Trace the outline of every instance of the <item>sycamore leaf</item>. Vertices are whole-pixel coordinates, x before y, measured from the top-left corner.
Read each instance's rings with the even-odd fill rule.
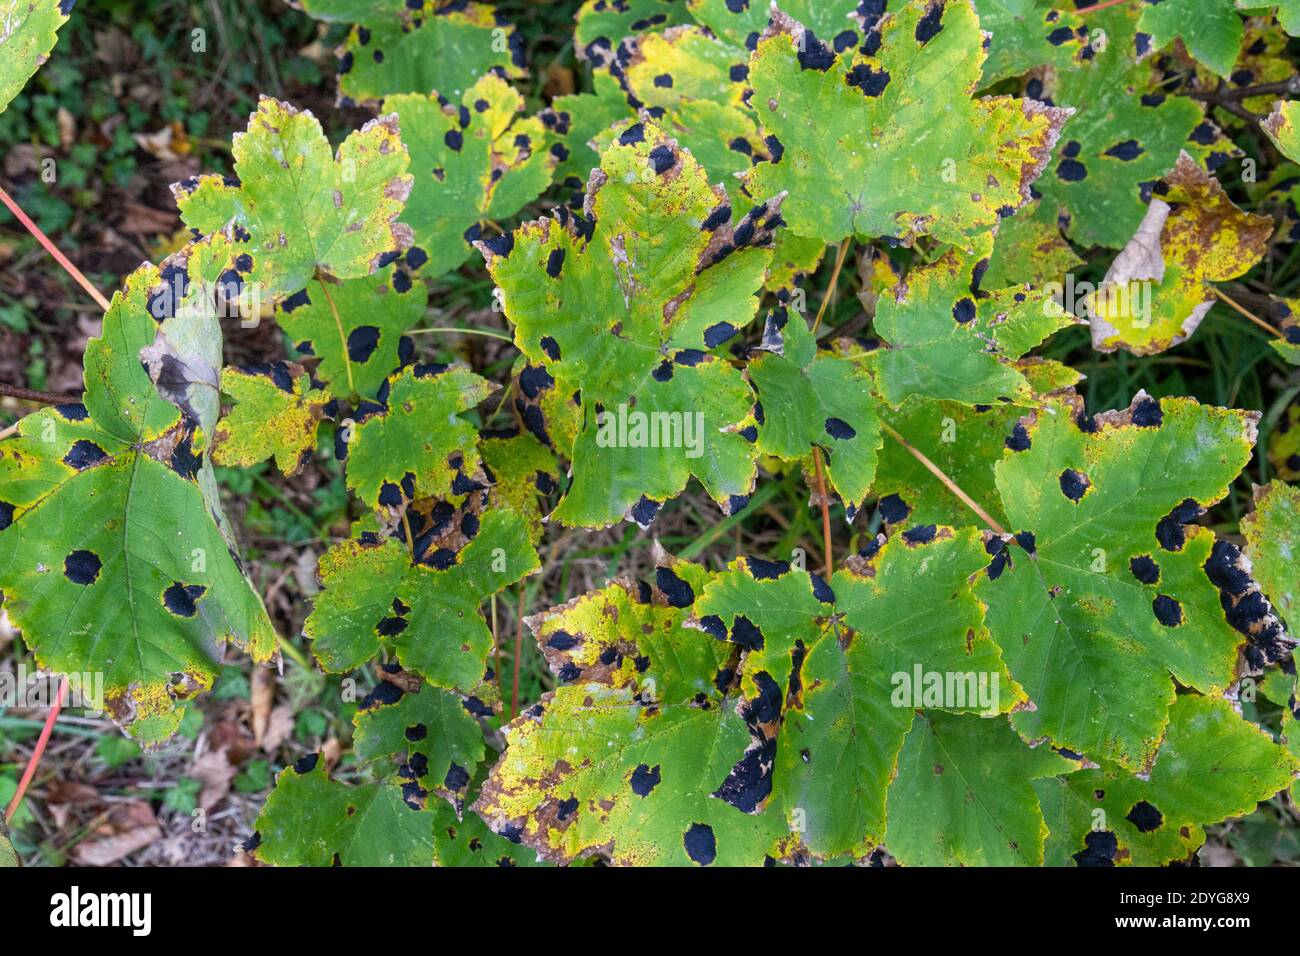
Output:
[[[878,50],[839,60],[825,43],[806,36],[802,25],[777,11],[751,62],[752,102],[769,137],[773,161],[756,165],[746,182],[755,196],[790,191],[785,214],[794,233],[834,243],[849,236],[896,238],[908,244],[922,234],[965,247],[1030,198],[1030,185],[1042,171],[1069,111],[1005,97],[972,100],[984,54],[976,13],[969,2],[912,2],[881,20]]]
[[[0,0],[0,114],[4,111],[40,66],[47,60],[57,41],[57,32],[67,20],[76,0]]]
[[[1185,859],[1205,841],[1203,826],[1250,813],[1258,803],[1285,788],[1300,770],[1300,761],[1275,744],[1266,732],[1242,719],[1229,701],[1192,694],[1180,695],[1170,708],[1168,729],[1148,778],[1134,776],[1110,764],[1035,783],[1051,830],[1046,861],[1047,865],[1112,866],[1118,865],[1155,866]]]
[[[1251,563],[1254,575],[1262,590],[1282,617],[1294,628],[1300,625],[1300,489],[1279,481],[1272,481],[1267,486],[1254,486],[1255,511],[1241,519],[1240,529],[1246,540],[1245,552]]]
[[[761,862],[786,829],[772,814],[754,816],[743,811],[725,783],[749,771],[745,760],[754,732],[728,696],[734,676],[734,649],[686,625],[691,603],[708,576],[698,567],[680,561],[659,567],[655,588],[623,581],[528,620],[551,668],[563,684],[507,727],[507,752],[492,770],[475,807],[496,832],[521,841],[549,860],[564,863],[599,850],[620,865],[753,865]]]
[[[409,361],[413,353],[412,342],[402,334],[420,323],[425,313],[428,293],[424,283],[414,282],[406,271],[391,265],[374,274],[341,282],[315,279],[306,288],[275,305],[276,320],[302,356],[320,359],[314,371],[331,396],[352,404],[359,398],[372,399],[392,371]]]
[[[977,592],[988,606],[988,623],[1011,672],[1037,707],[1014,714],[1013,725],[1027,740],[1048,737],[1059,747],[1139,771],[1151,766],[1179,685],[1218,695],[1236,681],[1239,650],[1251,669],[1282,658],[1291,644],[1253,580],[1238,548],[1194,523],[1207,506],[1221,499],[1250,456],[1255,437],[1256,414],[1201,405],[1190,399],[1155,400],[1140,391],[1128,410],[1088,418],[1079,402],[1057,397],[1016,427],[995,478],[1014,541],[996,553]]]
[[[1033,188],[1054,208],[1063,208],[1066,236],[1081,246],[1101,245],[1120,249],[1136,231],[1143,217],[1153,184],[1175,164],[1184,143],[1203,118],[1201,107],[1185,97],[1169,96],[1158,88],[1163,74],[1152,65],[1150,37],[1136,30],[1140,4],[1125,4],[1088,14],[1084,21],[1089,37],[1105,38],[1103,43],[1083,45],[1088,55],[1076,57],[1072,66],[1029,79],[1027,94],[1075,109],[1053,161]]]
[[[558,209],[559,218],[526,223],[512,235],[479,242],[522,354],[582,396],[582,429],[572,449],[574,481],[552,517],[569,526],[602,527],[629,516],[647,525],[664,501],[679,494],[693,474],[729,514],[752,489],[755,476],[753,396],[740,370],[707,352],[726,343],[753,318],[770,253],[771,232],[779,223],[779,198],[735,215],[721,187],[710,188],[700,164],[653,124],[639,123],[623,128],[592,177],[583,218]]]
[[[512,509],[525,520],[531,541],[536,544],[541,540],[545,498],[558,488],[559,468],[554,453],[530,433],[516,432],[508,435],[482,435],[479,444],[484,468],[493,484],[493,497],[498,506]]]
[[[1150,35],[1153,48],[1162,48],[1179,38],[1190,54],[1224,78],[1231,74],[1242,41],[1243,25],[1232,0],[1163,0],[1156,4],[1143,7],[1138,29]]]
[[[318,571],[323,589],[304,625],[304,634],[313,640],[313,653],[327,672],[340,673],[359,668],[383,647],[393,650],[403,667],[424,677],[433,686],[475,694],[484,680],[493,639],[479,608],[485,599],[534,572],[540,566],[523,521],[508,510],[492,509],[481,517],[467,511],[453,529],[451,509],[436,509],[428,517],[415,510],[405,517],[415,538],[414,551],[400,538],[383,539],[373,533],[337,544],[320,559]]]
[[[549,187],[558,157],[551,144],[552,136],[538,117],[518,118],[525,104],[522,96],[501,77],[490,73],[468,88],[455,104],[439,94],[410,94],[386,97],[383,108],[397,114],[416,180],[402,217],[413,231],[413,244],[406,254],[406,264],[426,279],[436,278],[464,263],[473,252],[470,242],[479,237],[482,221],[507,219]]]
[[[1235,206],[1215,179],[1198,166],[1186,153],[1182,153],[1173,171],[1165,179],[1167,190],[1152,200],[1137,232],[1112,263],[1100,287],[1082,302],[1091,326],[1094,349],[1107,352],[1120,348],[1141,355],[1161,352],[1188,339],[1216,300],[1213,283],[1240,277],[1264,257],[1273,226],[1272,218],[1245,213]]]
[[[302,0],[304,11],[321,20],[354,23],[344,43],[336,50],[339,96],[344,102],[372,102],[393,94],[410,93],[424,94],[435,89],[458,97],[464,84],[493,71],[511,79],[525,76],[523,39],[513,26],[504,22],[490,5],[462,0]]]
[[[585,0],[576,17],[574,44],[579,58],[598,64],[608,63],[615,48],[626,38],[648,31],[671,26],[684,20],[686,12],[683,4],[673,0]]]
[[[347,447],[346,484],[370,507],[398,508],[404,501],[459,493],[458,484],[470,481],[479,468],[476,428],[458,415],[475,407],[494,390],[496,386],[465,368],[440,365],[415,365],[395,373],[380,391],[377,403],[367,402],[357,412],[354,430]]]
[[[263,365],[225,368],[221,376],[221,391],[235,400],[236,405],[215,430],[213,460],[217,465],[247,467],[273,457],[283,475],[296,474],[316,447],[317,426],[329,401],[327,394],[315,386],[310,377],[300,366],[282,362]]]
[[[904,866],[1042,866],[1048,829],[1034,789],[1034,780],[1072,769],[1074,765],[1044,745],[1031,750],[1003,719],[983,720],[977,717],[928,713],[918,716],[899,754],[897,777],[889,787],[887,843],[890,851]]]
[[[183,702],[209,688],[220,669],[220,644],[233,641],[264,661],[275,651],[276,635],[258,596],[244,576],[226,525],[208,455],[209,434],[217,412],[214,365],[221,364],[220,325],[207,281],[225,255],[201,250],[180,254],[157,268],[148,264],[131,275],[104,318],[103,334],[87,344],[83,403],[46,408],[20,421],[18,435],[0,445],[0,584],[10,622],[22,632],[40,666],[59,672],[103,671],[105,704],[114,719],[146,744],[169,738],[183,717]],[[157,356],[159,383],[172,402],[160,395],[143,362],[145,355]],[[194,382],[210,374],[206,389]]]
[[[416,692],[404,693],[395,703],[382,698],[357,712],[354,718],[356,752],[361,759],[371,761],[396,755],[403,759],[397,774],[403,779],[445,796],[461,809],[473,775],[485,754],[483,733],[476,718],[467,711],[459,695],[427,685]]]
[[[746,648],[742,682],[750,710],[768,726],[779,725],[775,742],[755,758],[768,775],[733,776],[747,783],[747,800],[757,803],[775,783],[774,801],[786,819],[803,821],[798,830],[800,847],[820,858],[846,853],[863,858],[884,839],[886,793],[904,737],[918,708],[935,707],[961,712],[1004,712],[1023,699],[983,626],[983,610],[969,582],[988,561],[978,531],[929,527],[872,543],[869,556],[836,573],[830,588],[815,575],[792,572],[786,564],[746,559],[710,582],[694,609],[701,627]],[[933,686],[933,676],[959,676],[950,698]]]
[[[1036,289],[1043,289],[1050,283],[1064,283],[1068,274],[1077,273],[1085,263],[1061,235],[1057,210],[1052,204],[1036,200],[1020,209],[999,226],[992,254],[982,280],[991,288],[1000,288],[1025,282]]]
[[[882,408],[881,417],[947,475],[995,519],[1004,525],[1006,520],[994,482],[994,468],[1018,419],[1025,413],[1023,408],[1005,404],[968,406],[960,403],[916,398],[907,400],[897,409]],[[918,460],[897,442],[887,438],[881,449],[873,491],[878,498],[882,522],[888,527],[917,524],[968,525],[973,519],[969,508],[932,475]]]
[[[232,149],[237,182],[210,175],[172,186],[185,225],[208,234],[234,223],[247,244],[236,270],[267,304],[303,291],[318,275],[346,281],[371,275],[411,244],[410,229],[397,221],[412,185],[407,151],[400,139],[396,119],[391,115],[370,121],[361,130],[348,135],[334,156],[318,121],[311,113],[263,96],[245,132],[235,134]]]
[[[814,447],[822,449],[831,487],[853,511],[860,509],[875,476],[877,454],[882,442],[877,409],[862,351],[846,342],[822,352],[803,318],[781,307],[769,318],[764,351],[749,363],[748,373],[759,395],[761,414],[758,441],[758,451],[790,461],[808,461]]]
[[[592,76],[593,92],[554,97],[549,109],[540,114],[544,125],[562,139],[563,157],[554,171],[558,179],[573,180],[577,189],[582,190],[589,172],[600,164],[600,155],[590,144],[592,140],[618,122],[628,119],[633,113],[627,97],[616,79],[605,71],[595,71]]]
[[[1261,126],[1268,137],[1285,156],[1295,162],[1300,163],[1300,102],[1277,101],[1271,113],[1261,122]]]
[[[785,830],[774,814],[748,815],[717,795],[752,742],[745,720],[725,702],[716,700],[643,702],[632,688],[593,684],[566,685],[544,695],[541,703],[507,726],[507,753],[492,771],[475,806],[497,833],[516,836],[549,861],[564,862],[601,849],[618,865],[758,865]],[[695,641],[712,641],[707,635],[696,633]]]
[[[383,867],[432,865],[434,812],[411,804],[406,795],[418,791],[418,783],[379,782],[353,786],[330,778],[319,754],[310,754],[280,773],[256,823],[252,852],[262,862],[283,866],[364,866]]]
[[[992,244],[989,237],[976,241],[974,254],[968,255],[954,248],[932,264],[913,269],[892,291],[879,299],[874,328],[888,348],[872,355],[878,390],[883,400],[895,406],[914,396],[976,404],[1031,401],[1033,390],[1014,362],[1072,320],[1051,297],[1026,285],[987,292],[979,287]]]
[[[450,804],[440,801],[434,808],[434,847],[435,865],[443,867],[532,867],[540,865],[535,852],[491,831],[476,813],[468,812],[458,819]]]
[[[990,37],[987,59],[983,66],[982,85],[989,86],[1006,77],[1023,74],[1032,67],[1050,66],[1059,70],[1071,69],[1077,62],[1080,52],[1088,44],[1089,32],[1078,15],[1047,0],[975,0],[980,26]]]

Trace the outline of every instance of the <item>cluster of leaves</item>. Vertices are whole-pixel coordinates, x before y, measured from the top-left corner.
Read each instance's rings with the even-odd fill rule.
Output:
[[[903,864],[1157,864],[1186,858],[1204,842],[1204,825],[1247,813],[1300,776],[1293,649],[1299,497],[1281,480],[1259,490],[1242,547],[1199,522],[1251,462],[1260,414],[1139,393],[1126,410],[1088,414],[1074,369],[1032,353],[1064,328],[1087,323],[1097,352],[1160,353],[1193,336],[1223,283],[1266,257],[1276,222],[1238,208],[1215,176],[1241,156],[1227,112],[1206,108],[1225,82],[1243,88],[1284,60],[1286,15],[1244,18],[1224,0],[1207,26],[1177,1],[1067,13],[1037,0],[787,0],[587,0],[574,30],[594,88],[525,116],[519,34],[483,3],[300,0],[309,15],[351,25],[339,54],[339,99],[377,113],[334,150],[313,115],[266,97],[233,142],[234,176],[201,175],[173,187],[191,244],[128,278],[87,351],[84,400],[32,414],[0,448],[0,582],[7,612],[43,667],[105,670],[107,707],[132,736],[156,744],[174,732],[187,700],[211,686],[222,642],[268,660],[278,642],[221,510],[212,464],[301,470],[328,425],[361,517],[319,561],[320,589],[303,629],[321,669],[340,674],[388,660],[356,719],[356,753],[371,782],[343,782],[315,755],[281,773],[249,848],[276,864],[566,863],[597,856],[622,864],[747,864],[871,859],[884,849]],[[592,530],[629,519],[644,528],[695,478],[726,516],[746,510],[761,468],[804,469],[821,505],[837,499],[851,523],[874,501],[883,528],[829,576],[753,555],[715,571],[658,552],[654,581],[621,580],[529,619],[556,686],[507,726],[499,756],[484,735],[500,708],[483,602],[539,570],[543,521]],[[500,387],[465,366],[420,363],[409,333],[423,321],[433,280],[482,260],[520,356],[509,388],[519,428],[481,434],[472,416]],[[857,245],[871,337],[807,317],[804,281],[833,252],[833,277]],[[1,49],[0,106],[50,50],[63,9],[25,0]],[[223,369],[221,318],[273,316],[299,359]],[[1046,286],[1081,264],[1080,251],[1109,266],[1076,316]],[[1237,699],[1265,673],[1285,712],[1279,737],[1243,717]],[[1284,157],[1300,161],[1294,111],[1282,102],[1259,127]],[[1280,299],[1279,356],[1300,363],[1300,329]],[[542,196],[547,217],[508,225]]]

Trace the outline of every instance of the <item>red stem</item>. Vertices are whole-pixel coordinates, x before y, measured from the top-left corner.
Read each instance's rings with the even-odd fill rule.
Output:
[[[89,281],[81,272],[56,246],[23,211],[4,189],[0,186],[0,200],[44,248],[92,298],[106,312],[110,309],[110,303]]]
[[[63,705],[68,683],[66,677],[61,679],[55,702],[48,714],[45,723],[14,796],[5,813],[5,819],[11,822],[20,805],[31,782],[51,736],[55,723]]]

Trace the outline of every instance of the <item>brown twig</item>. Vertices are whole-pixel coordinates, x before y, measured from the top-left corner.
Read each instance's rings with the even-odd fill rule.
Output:
[[[80,402],[81,397],[61,394],[48,393],[17,386],[0,383],[0,396],[35,402],[50,405],[62,405]]]
[[[89,281],[78,269],[25,213],[3,188],[0,188],[0,200],[38,242],[91,297],[105,313],[110,309],[110,303]]]
[[[1279,338],[1284,338],[1283,333],[1242,306],[1217,288],[1213,288],[1214,293],[1220,300],[1259,327]]]
[[[827,289],[811,330],[814,335],[830,303],[835,296],[837,283],[845,260],[850,242],[850,238],[845,238],[840,245]]]
[[[999,534],[1006,535],[1005,529],[968,495],[947,475],[926,456],[912,445],[888,424],[881,422],[881,428],[898,442],[960,500],[987,524],[987,526]]]

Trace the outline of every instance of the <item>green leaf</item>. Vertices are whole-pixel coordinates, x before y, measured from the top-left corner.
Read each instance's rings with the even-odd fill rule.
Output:
[[[1053,775],[1073,766],[1044,745],[1030,750],[1003,719],[985,720],[975,717],[927,713],[919,716],[904,742],[895,779],[889,787],[887,844],[900,864],[915,866],[1041,866],[1044,859],[1044,843],[1048,830],[1034,790],[1034,779]]]
[[[289,476],[300,471],[308,455],[315,450],[317,427],[329,398],[326,393],[314,387],[310,376],[300,367],[282,361],[260,366],[229,367],[222,371],[221,390],[237,402],[215,431],[213,460],[218,465],[248,467],[272,457],[283,474]]]
[[[0,0],[0,114],[4,111],[40,66],[47,60],[57,41],[57,32],[67,20],[73,4],[70,0]]]
[[[531,434],[519,433],[506,437],[481,438],[480,449],[484,466],[493,479],[493,497],[498,506],[512,509],[526,521],[531,541],[536,545],[542,538],[545,497],[558,486],[559,468],[554,453]]]
[[[418,784],[374,783],[352,786],[330,778],[318,754],[311,754],[280,773],[256,823],[254,855],[263,862],[283,866],[432,866],[434,811],[411,806],[403,792],[415,803]]]
[[[366,403],[357,413],[354,432],[348,444],[346,483],[369,507],[397,508],[404,500],[446,496],[453,493],[457,479],[470,480],[479,470],[476,428],[458,415],[475,407],[494,390],[496,386],[465,368],[418,364],[394,374],[381,394],[382,404]]]
[[[1202,109],[1186,97],[1167,95],[1159,86],[1164,77],[1149,54],[1149,40],[1137,34],[1138,4],[1125,4],[1087,15],[1087,28],[1106,38],[1101,50],[1088,44],[1089,55],[1068,68],[1043,77],[1036,95],[1075,109],[1051,164],[1034,186],[1052,208],[1064,207],[1066,236],[1080,246],[1122,247],[1135,232],[1144,216],[1152,184],[1173,167],[1187,138],[1203,119]]]
[[[440,803],[434,807],[434,844],[435,864],[444,867],[531,867],[540,865],[536,853],[492,832],[478,815],[472,812],[466,813],[459,820],[450,804]]]
[[[593,175],[585,209],[594,222],[559,209],[557,219],[526,223],[510,237],[479,242],[524,356],[567,386],[563,395],[581,391],[582,427],[572,451],[574,482],[552,517],[569,526],[603,527],[630,515],[645,526],[664,501],[679,494],[693,474],[728,514],[754,488],[753,395],[739,370],[707,351],[723,345],[752,319],[771,253],[767,248],[778,217],[775,200],[734,214],[721,187],[711,188],[698,162],[653,124],[640,123],[621,129],[619,140],[604,153],[600,173]]]
[[[207,234],[234,223],[247,243],[243,254],[252,261],[239,271],[266,301],[277,302],[304,289],[318,275],[344,281],[369,276],[410,245],[410,229],[397,221],[412,185],[407,152],[400,139],[396,120],[391,115],[368,122],[361,130],[348,135],[334,156],[319,123],[312,114],[263,96],[244,133],[236,133],[232,147],[237,184],[210,175],[176,184],[173,190],[185,224]]]
[[[933,264],[914,269],[891,292],[880,297],[874,327],[888,348],[872,356],[880,396],[894,407],[914,396],[976,404],[1032,401],[1032,389],[1014,362],[1055,332],[1073,322],[1054,300],[1026,285],[989,292],[980,289],[981,274],[992,245],[988,238],[976,242],[974,255],[951,249]]]
[[[343,673],[360,667],[383,647],[393,650],[404,668],[416,672],[434,686],[473,694],[481,690],[493,638],[479,610],[484,600],[537,570],[539,563],[521,519],[507,510],[490,510],[480,518],[472,512],[463,512],[454,524],[444,515],[445,528],[434,523],[436,517],[408,511],[407,521],[415,538],[415,562],[404,541],[370,534],[334,545],[320,560],[318,572],[323,587],[304,626],[304,634],[313,640],[312,651],[327,673]]]
[[[476,719],[467,711],[461,696],[433,687],[424,687],[416,692],[403,694],[396,703],[375,702],[374,706],[359,710],[354,717],[356,753],[361,759],[371,761],[396,755],[404,759],[398,775],[404,779],[447,796],[459,810],[462,806],[472,777],[485,754],[483,733]]]
[[[10,622],[21,631],[41,667],[77,674],[89,667],[104,674],[104,703],[115,720],[145,744],[161,742],[174,732],[184,713],[183,702],[210,688],[219,670],[220,644],[233,642],[265,661],[275,650],[276,635],[258,596],[243,575],[224,518],[208,455],[209,431],[216,419],[215,369],[221,362],[220,328],[206,279],[225,256],[202,247],[132,274],[104,317],[103,334],[86,345],[84,403],[45,408],[21,421],[17,437],[5,442],[0,460],[0,584]],[[170,402],[158,394],[143,360],[169,371],[165,383]],[[207,377],[207,389],[192,384]]]
[[[632,114],[626,95],[615,78],[603,71],[595,71],[592,76],[593,92],[554,97],[550,108],[541,114],[544,124],[561,137],[567,154],[555,169],[556,178],[564,181],[577,180],[572,184],[580,190],[584,187],[588,173],[600,165],[600,155],[590,144],[592,140],[618,122],[628,119]]]
[[[576,17],[574,44],[579,57],[600,64],[607,64],[613,51],[624,39],[649,30],[670,26],[682,22],[686,17],[685,5],[671,0],[621,0],[613,4],[606,0],[585,0]]]
[[[803,317],[780,308],[769,321],[769,330],[763,346],[768,349],[749,363],[748,372],[762,402],[763,420],[759,430],[758,450],[788,461],[809,461],[813,447],[822,449],[831,486],[853,512],[860,509],[874,479],[878,451],[883,443],[877,410],[861,349],[846,341],[821,352]]]
[[[687,629],[687,617],[681,609],[665,602],[650,600],[651,590],[620,578],[604,588],[527,619],[552,673],[564,683],[596,682],[618,688],[639,686],[645,700],[687,701],[698,694],[713,694],[733,649],[714,641],[700,640],[697,632]],[[678,561],[658,572],[661,580],[679,591],[684,587],[693,595],[702,591],[708,576],[701,567]]]
[[[479,235],[481,222],[509,218],[549,187],[558,158],[552,150],[552,135],[538,117],[518,118],[525,99],[502,78],[492,73],[480,79],[453,104],[440,94],[388,96],[383,107],[397,115],[415,174],[415,183],[402,218],[413,230],[413,244],[406,254],[406,264],[426,279],[436,278],[464,263],[473,252],[469,241]]]
[[[885,838],[885,797],[905,735],[918,708],[933,706],[961,712],[1002,712],[1023,699],[983,627],[983,611],[968,582],[987,561],[978,532],[931,528],[869,544],[869,556],[856,558],[832,579],[834,608],[824,605],[814,611],[827,625],[797,632],[769,609],[782,590],[809,590],[808,576],[784,572],[775,580],[754,580],[734,572],[708,588],[696,614],[718,608],[726,596],[749,599],[730,602],[763,636],[763,647],[749,652],[744,663],[744,683],[784,685],[785,677],[777,663],[797,666],[797,680],[791,679],[785,712],[776,746],[773,800],[791,822],[803,848],[820,859],[844,853],[863,858]],[[926,681],[949,682],[953,696],[924,696]],[[723,613],[732,640],[751,629]],[[758,600],[755,590],[768,591],[769,600]]]
[[[1191,694],[1179,696],[1170,709],[1168,730],[1147,780],[1109,765],[1035,783],[1051,830],[1046,862],[1051,865],[1108,866],[1123,865],[1156,866],[1184,859],[1204,842],[1203,826],[1250,813],[1258,803],[1286,787],[1300,771],[1300,761],[1273,742],[1269,735],[1241,718],[1226,700]]]
[[[748,748],[752,736],[743,719],[730,707],[715,701],[699,707],[687,701],[660,701],[647,707],[630,687],[614,688],[592,683],[561,687],[543,697],[539,715],[524,714],[507,728],[508,755],[493,769],[476,806],[496,832],[515,834],[547,860],[563,863],[601,848],[617,865],[755,865],[761,862],[784,830],[773,815],[750,816],[715,795]]]
[[[1161,197],[1153,197],[1141,226],[1110,266],[1098,290],[1085,298],[1082,305],[1091,325],[1094,348],[1106,352],[1121,348],[1139,355],[1161,352],[1188,339],[1216,300],[1213,284],[1242,276],[1264,257],[1273,228],[1272,218],[1245,213],[1232,203],[1216,179],[1204,171],[1184,152],[1172,172],[1164,179],[1169,190]]]
[[[996,470],[996,482],[1015,542],[996,554],[978,591],[988,606],[988,623],[1011,671],[1037,707],[1014,714],[1013,725],[1027,740],[1048,737],[1058,746],[1137,771],[1148,769],[1160,743],[1177,683],[1210,694],[1220,694],[1236,680],[1239,650],[1255,668],[1281,657],[1287,647],[1279,624],[1252,580],[1237,548],[1194,523],[1207,506],[1221,499],[1250,456],[1256,421],[1251,413],[1199,405],[1193,399],[1153,399],[1140,391],[1128,410],[1088,418],[1079,403],[1055,398],[1017,427]]]
[[[450,96],[459,96],[464,85],[495,70],[512,79],[525,76],[522,37],[513,26],[500,19],[492,6],[478,2],[448,3],[444,0],[426,0],[412,4],[403,0],[302,0],[305,12],[320,19],[355,23],[344,42],[336,52],[340,100],[368,103],[395,94],[441,91]]]
[[[916,0],[882,19],[879,53],[838,60],[823,42],[806,37],[802,25],[778,14],[759,43],[750,67],[753,100],[775,161],[756,165],[746,181],[754,196],[791,192],[783,211],[794,233],[836,243],[847,236],[897,238],[908,244],[923,234],[969,249],[976,238],[1030,198],[1030,185],[1042,171],[1068,112],[1005,96],[972,100],[983,58],[981,35],[973,7],[967,2],[922,3]]]
[[[1085,263],[1061,235],[1057,211],[1054,205],[1036,200],[1020,209],[1000,225],[983,282],[991,288],[1002,288],[1024,282],[1035,288],[1042,289],[1050,283],[1064,283],[1067,275],[1078,272]]]
[[[414,282],[405,270],[392,265],[372,275],[338,282],[314,278],[304,290],[276,304],[276,320],[302,356],[320,358],[314,374],[323,381],[330,395],[352,404],[359,398],[373,399],[389,375],[403,364],[403,333],[419,324],[425,313],[428,295],[426,284]]]
[[[1300,627],[1300,489],[1274,480],[1267,485],[1254,487],[1255,511],[1241,519],[1240,529],[1246,540],[1245,552],[1251,563],[1254,575],[1262,590],[1282,617],[1294,628]]]
[[[915,398],[907,400],[896,410],[882,408],[882,418],[1000,523],[1007,521],[994,483],[994,466],[1002,455],[1004,444],[1025,409],[1013,405],[977,406]],[[873,491],[880,499],[880,511],[885,525],[940,524],[963,526],[974,520],[969,508],[898,442],[887,438],[881,450]]]
[[[1063,71],[1075,68],[1082,60],[1079,56],[1089,35],[1080,18],[1073,11],[1055,6],[1048,0],[975,0],[981,29],[992,36],[983,69],[982,84],[988,86],[1008,77],[1022,74],[1034,67],[1049,66]]]
[[[1300,163],[1300,103],[1292,101],[1277,101],[1273,110],[1260,124],[1267,136],[1288,159]]]
[[[1223,78],[1231,74],[1242,41],[1243,25],[1232,0],[1163,0],[1158,4],[1144,6],[1137,28],[1150,34],[1153,46],[1159,49],[1179,38],[1193,56]]]

